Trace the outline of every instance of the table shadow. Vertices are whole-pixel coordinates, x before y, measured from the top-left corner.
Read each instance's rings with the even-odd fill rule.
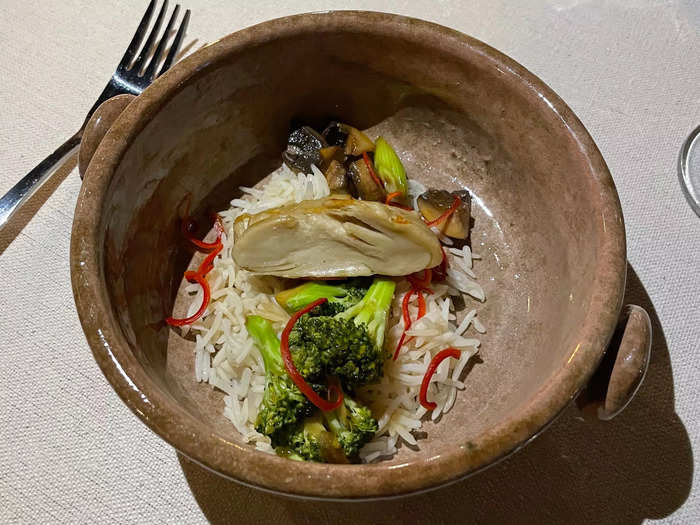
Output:
[[[0,231],[0,255],[2,255],[7,248],[20,233],[58,187],[72,171],[76,167],[78,155],[75,153],[66,160],[42,185],[17,211]]]
[[[345,503],[306,501],[268,494],[222,478],[179,454],[181,468],[196,500],[207,519],[214,524],[307,523],[392,523],[495,523],[639,524],[646,518],[658,519],[670,514],[681,506],[690,492],[693,468],[692,450],[685,427],[675,411],[672,370],[664,332],[652,303],[637,275],[629,266],[625,302],[643,306],[652,318],[653,344],[651,362],[645,381],[636,397],[622,414],[610,422],[584,422],[573,404],[540,436],[524,449],[484,472],[446,487],[428,493],[393,500]]]

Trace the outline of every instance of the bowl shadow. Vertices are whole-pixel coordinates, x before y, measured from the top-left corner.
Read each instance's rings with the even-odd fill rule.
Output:
[[[426,493],[400,499],[344,503],[302,500],[269,494],[228,480],[203,468],[180,454],[178,458],[185,477],[203,513],[211,523],[337,523],[468,523],[593,523],[638,524],[648,518],[657,519],[669,515],[683,504],[690,492],[693,469],[692,449],[684,424],[674,410],[673,380],[668,348],[661,324],[651,301],[633,268],[629,265],[625,301],[642,306],[650,314],[653,330],[653,341],[651,363],[644,382],[636,397],[623,413],[610,422],[585,422],[573,404],[543,433],[523,450],[481,473],[443,488]]]

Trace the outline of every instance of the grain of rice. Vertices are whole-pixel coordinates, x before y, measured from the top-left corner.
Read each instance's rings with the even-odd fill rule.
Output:
[[[452,380],[458,380],[460,377],[466,365],[470,359],[474,354],[474,352],[468,352],[464,351],[460,357],[459,361],[455,366],[452,373]]]
[[[456,334],[462,335],[468,328],[473,319],[476,317],[476,309],[471,309],[466,315],[456,330]]]
[[[212,367],[217,367],[223,363],[226,360],[227,356],[227,352],[222,350],[215,355],[212,361]]]
[[[451,409],[454,404],[456,397],[457,389],[452,387],[449,391],[445,405],[443,409],[443,412],[447,412]]]
[[[406,442],[411,445],[416,445],[417,441],[411,432],[405,426],[401,425],[397,425],[394,427],[397,434]]]
[[[486,332],[486,329],[479,319],[475,318],[473,322],[474,327],[476,331],[482,334]]]

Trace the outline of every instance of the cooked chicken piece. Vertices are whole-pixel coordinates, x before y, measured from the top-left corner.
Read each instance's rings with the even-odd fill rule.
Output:
[[[373,202],[333,196],[318,200],[306,201],[269,210],[253,215],[244,214],[238,217],[234,226],[234,259],[238,266],[254,273],[292,278],[328,278],[379,275],[401,276],[436,266],[442,261],[442,254],[438,239],[425,225],[417,213]]]

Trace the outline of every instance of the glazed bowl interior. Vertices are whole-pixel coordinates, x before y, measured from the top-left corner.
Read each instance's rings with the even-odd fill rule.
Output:
[[[624,276],[624,235],[615,192],[603,162],[582,126],[560,100],[526,70],[481,43],[435,25],[393,16],[363,13],[329,13],[270,22],[228,37],[190,57],[139,97],[111,129],[89,168],[79,205],[73,261],[78,307],[98,361],[122,397],[157,433],[193,459],[225,475],[261,487],[299,495],[342,498],[384,496],[419,490],[458,478],[484,466],[520,445],[550,421],[582,386],[598,362],[617,313]],[[278,166],[288,131],[301,123],[319,127],[334,118],[385,136],[403,158],[409,176],[437,188],[468,188],[474,195],[472,249],[483,257],[474,267],[488,299],[476,307],[486,327],[479,358],[469,370],[454,408],[436,424],[425,422],[417,448],[403,446],[394,458],[375,465],[350,466],[298,464],[253,450],[223,416],[223,394],[194,379],[193,345],[163,324],[176,302],[183,272],[193,256],[178,232],[178,205],[190,194],[196,216],[227,207],[229,201]],[[88,276],[77,266],[89,259],[98,267]],[[83,276],[93,292],[80,291]]]

